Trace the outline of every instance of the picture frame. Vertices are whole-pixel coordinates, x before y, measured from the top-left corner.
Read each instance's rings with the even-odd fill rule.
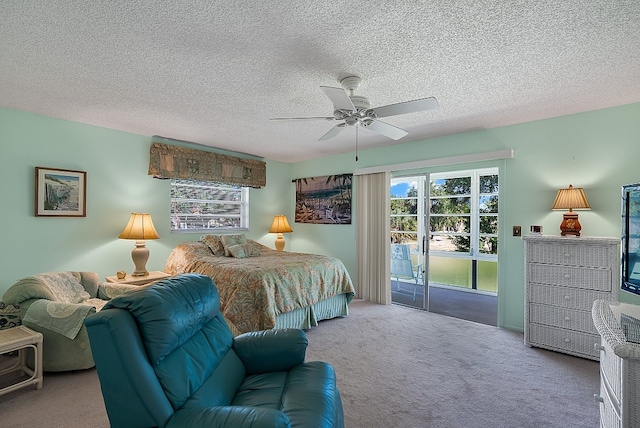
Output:
[[[326,224],[351,224],[352,196],[352,174],[347,173],[343,174],[317,177],[310,177],[292,180],[296,185],[296,194],[295,223]]]
[[[35,167],[35,217],[86,217],[86,172],[82,171],[42,167]]]

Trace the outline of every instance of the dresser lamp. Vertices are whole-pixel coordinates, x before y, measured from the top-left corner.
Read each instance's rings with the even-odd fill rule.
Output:
[[[145,240],[154,239],[158,239],[159,236],[153,224],[151,215],[147,213],[132,213],[127,225],[119,236],[120,239],[127,239],[136,240],[135,247],[131,253],[135,268],[134,272],[130,275],[136,277],[148,276],[150,274],[146,269],[146,263],[149,257],[149,251],[145,244]]]
[[[590,206],[588,202],[585,194],[582,188],[575,188],[571,185],[567,188],[559,189],[551,210],[569,210],[563,216],[563,220],[560,226],[561,234],[563,236],[571,235],[580,236],[581,226],[578,220],[578,214],[572,211],[575,210],[589,210]]]
[[[289,233],[293,232],[289,224],[285,215],[275,215],[272,225],[268,233],[277,233],[277,237],[275,243],[275,247],[277,251],[283,251],[285,246],[285,241],[283,237],[283,233]]]

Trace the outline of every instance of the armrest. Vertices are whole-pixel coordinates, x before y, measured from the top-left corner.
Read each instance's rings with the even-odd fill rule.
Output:
[[[281,411],[273,409],[254,407],[227,406],[218,406],[220,407],[197,408],[190,408],[177,410],[167,423],[166,428],[180,428],[184,427],[197,428],[232,427],[243,428],[269,428],[290,427],[290,419]]]
[[[249,374],[263,373],[275,371],[286,371],[304,362],[308,342],[305,332],[299,329],[274,329],[255,332],[244,333],[234,338],[233,349],[241,360]]]
[[[140,287],[136,285],[101,282],[98,287],[98,293],[97,297],[104,300],[109,300],[113,298],[117,297],[129,291],[139,289]]]

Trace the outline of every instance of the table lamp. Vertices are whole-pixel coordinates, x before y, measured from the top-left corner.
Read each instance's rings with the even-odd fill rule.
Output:
[[[574,209],[581,210],[589,210],[590,206],[588,202],[585,194],[582,188],[575,188],[571,185],[567,188],[559,189],[551,210],[569,210],[563,216],[563,220],[560,226],[561,234],[563,236],[569,235],[580,236],[581,226],[578,220],[578,214],[573,212]]]
[[[134,276],[146,276],[150,274],[146,269],[146,263],[149,257],[149,251],[145,245],[145,240],[152,239],[158,239],[159,236],[153,224],[151,215],[147,213],[132,213],[127,225],[119,236],[120,239],[131,239],[136,240],[135,246],[131,253],[135,268],[131,275]]]
[[[290,233],[294,231],[291,228],[285,215],[275,215],[272,225],[268,233],[277,233],[277,237],[275,243],[275,247],[277,251],[283,251],[285,246],[285,241],[283,237],[283,233]]]

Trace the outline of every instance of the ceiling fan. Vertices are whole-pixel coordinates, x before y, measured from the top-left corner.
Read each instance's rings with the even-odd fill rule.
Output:
[[[305,117],[271,118],[275,121],[296,121],[313,120],[342,121],[320,137],[319,141],[327,140],[336,136],[348,126],[358,125],[397,141],[407,135],[407,131],[379,120],[380,118],[435,109],[439,105],[436,98],[432,97],[403,102],[379,107],[371,108],[368,98],[353,93],[360,86],[361,78],[357,76],[349,76],[340,80],[341,88],[321,86],[322,90],[332,102],[334,106],[333,116],[323,117]]]

